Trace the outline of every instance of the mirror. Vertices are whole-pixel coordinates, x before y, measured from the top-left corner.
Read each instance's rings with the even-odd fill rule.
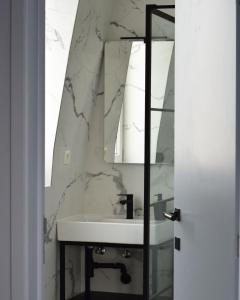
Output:
[[[104,120],[104,158],[106,162],[113,163],[144,164],[145,91],[145,45],[144,41],[137,41],[123,40],[121,41],[107,42],[105,45],[105,97]],[[151,142],[152,146],[151,159],[151,164],[166,164],[173,163],[174,151],[174,41],[157,39],[153,41],[152,50],[155,64],[152,67],[152,119]]]

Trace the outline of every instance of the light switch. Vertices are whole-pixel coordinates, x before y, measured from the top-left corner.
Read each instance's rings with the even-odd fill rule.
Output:
[[[64,153],[64,165],[69,165],[71,162],[71,151],[70,150],[66,150]]]

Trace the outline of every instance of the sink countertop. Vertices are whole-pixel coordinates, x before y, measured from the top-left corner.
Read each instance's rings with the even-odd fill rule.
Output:
[[[142,218],[127,219],[123,216],[109,216],[87,215],[77,215],[65,218],[64,218],[57,221],[58,240],[61,241],[89,243],[103,243],[120,244],[143,245],[143,235],[144,227]],[[150,245],[157,245],[167,241],[173,238],[173,223],[170,221],[159,221],[151,220],[150,225]]]

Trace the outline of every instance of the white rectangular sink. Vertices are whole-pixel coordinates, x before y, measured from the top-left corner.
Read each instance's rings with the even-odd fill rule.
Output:
[[[58,240],[60,241],[96,243],[126,244],[139,245],[143,245],[144,228],[143,223],[143,219],[136,219],[130,220],[121,218],[97,216],[96,215],[88,216],[78,215],[58,220],[57,224]],[[170,221],[156,221],[152,220],[150,224],[150,245],[157,245],[167,241],[173,238],[173,223]]]

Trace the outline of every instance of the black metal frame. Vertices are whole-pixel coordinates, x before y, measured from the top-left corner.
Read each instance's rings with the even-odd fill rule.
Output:
[[[65,274],[66,247],[67,246],[79,246],[84,248],[85,256],[85,300],[91,300],[91,278],[93,274],[93,262],[92,258],[93,248],[96,247],[120,248],[135,249],[140,249],[144,251],[144,245],[134,244],[123,244],[101,243],[81,242],[61,241],[59,242],[60,256],[59,254],[60,260],[60,300],[65,300],[66,289]],[[159,245],[155,245],[149,246],[153,252],[152,265],[153,270],[158,264],[157,262],[158,258],[157,251],[169,246],[169,243],[172,243],[172,240],[164,242],[166,243]],[[153,288],[157,289],[157,282],[155,276],[153,284]],[[117,268],[121,268],[120,267],[119,263],[117,267]],[[116,263],[114,267],[116,270]],[[105,265],[110,265],[109,263]],[[111,266],[106,266],[109,267]],[[143,279],[144,281],[144,276]]]
[[[141,36],[137,36],[139,37],[121,37],[121,40],[130,41],[143,41],[144,43],[146,42],[146,38]],[[172,41],[172,39],[170,39],[166,36],[156,36],[152,37],[153,40],[162,41]]]
[[[143,296],[144,300],[149,300],[149,275],[150,267],[149,269],[150,259],[150,176],[151,154],[150,148],[151,142],[151,111],[157,110],[151,108],[151,82],[152,60],[152,16],[156,15],[170,22],[175,23],[175,18],[171,16],[164,12],[160,11],[162,9],[174,9],[176,5],[146,5],[146,35],[145,39],[146,45],[146,57],[145,64],[146,62],[145,75],[145,151],[144,174],[144,250],[143,273]]]
[[[144,247],[143,245],[133,244],[121,244],[101,243],[81,242],[61,241],[59,242],[60,256],[60,300],[65,300],[66,289],[65,276],[65,261],[66,253],[65,255],[66,247],[67,246],[80,246],[85,248],[85,298],[86,300],[90,300],[91,298],[91,281],[90,283],[91,275],[91,248],[101,246],[101,247],[118,248],[139,249],[143,249]]]

